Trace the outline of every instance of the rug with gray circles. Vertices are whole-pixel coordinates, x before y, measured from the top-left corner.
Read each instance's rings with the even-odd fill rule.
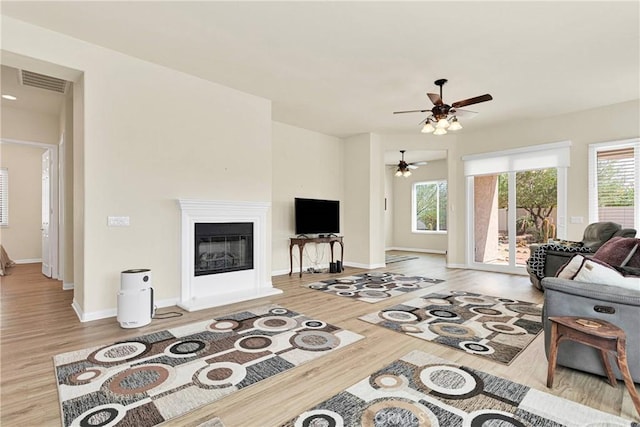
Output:
[[[636,423],[624,419],[482,371],[462,366],[421,351],[415,350],[339,393],[325,400],[285,423],[281,427],[316,426],[373,427],[445,426],[450,427],[473,427],[496,426],[525,427],[598,426],[637,427]]]
[[[444,291],[428,294],[360,317],[359,319],[378,325],[409,336],[441,344],[501,363],[510,364],[533,340],[544,329],[541,321],[542,305],[503,297],[497,297],[462,291]]]
[[[268,305],[182,326],[155,332],[118,342],[66,353],[54,356],[54,362],[63,426],[89,426],[148,427],[161,424],[258,382],[340,349],[364,337],[355,333],[276,305]]]
[[[411,276],[389,272],[369,272],[332,279],[334,278],[301,285],[310,289],[325,292],[334,295],[353,299],[369,303],[376,303],[397,296],[429,287],[444,282],[444,280],[421,276]]]

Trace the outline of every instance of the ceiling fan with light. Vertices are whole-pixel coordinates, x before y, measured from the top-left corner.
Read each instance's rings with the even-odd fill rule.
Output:
[[[429,112],[432,113],[419,123],[419,125],[424,125],[421,132],[426,133],[434,132],[434,135],[442,135],[446,134],[448,130],[460,130],[462,127],[458,120],[458,116],[477,114],[475,112],[459,109],[462,107],[492,100],[492,96],[489,94],[482,95],[455,102],[450,105],[444,103],[442,99],[442,88],[448,79],[439,79],[433,83],[440,87],[440,94],[426,93],[434,105],[432,109],[397,111],[392,114],[396,114],[420,112],[421,113]]]
[[[402,157],[398,164],[395,176],[400,177],[400,176],[407,177],[411,175],[411,170],[419,168],[417,167],[428,164],[426,161],[423,161],[408,163],[404,160],[404,154],[407,150],[400,150]]]

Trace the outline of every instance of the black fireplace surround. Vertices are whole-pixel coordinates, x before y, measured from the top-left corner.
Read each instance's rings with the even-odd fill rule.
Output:
[[[253,269],[253,223],[195,223],[195,262],[194,275],[199,276]]]

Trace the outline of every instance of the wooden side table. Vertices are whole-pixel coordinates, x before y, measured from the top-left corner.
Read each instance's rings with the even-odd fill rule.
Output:
[[[552,388],[557,359],[558,347],[562,340],[571,340],[599,349],[608,379],[612,386],[616,386],[617,382],[612,370],[609,358],[610,353],[614,354],[626,387],[631,397],[637,412],[640,414],[640,398],[636,390],[628,368],[626,353],[626,335],[622,329],[611,323],[600,319],[566,316],[550,317],[551,325],[550,347],[548,364],[547,387]]]
[[[292,255],[294,246],[297,245],[299,249],[299,256],[300,268],[299,277],[302,277],[303,251],[304,247],[307,243],[326,243],[330,244],[331,260],[332,263],[334,260],[334,256],[333,249],[336,242],[341,246],[341,256],[340,260],[344,261],[344,253],[343,236],[329,236],[327,237],[308,238],[304,237],[290,238],[290,246],[289,250],[290,254],[290,270],[289,275],[292,275],[293,269],[293,259]]]

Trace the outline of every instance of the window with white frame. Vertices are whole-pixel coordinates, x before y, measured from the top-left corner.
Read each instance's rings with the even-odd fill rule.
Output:
[[[447,228],[447,181],[441,180],[439,181],[419,182],[413,183],[412,194],[412,232],[446,232]]]
[[[624,228],[638,228],[640,224],[640,211],[636,202],[636,197],[640,190],[639,168],[640,148],[640,139],[593,144],[589,145],[589,222],[610,221],[620,224]]]
[[[0,168],[0,226],[8,226],[8,170],[5,168]]]

